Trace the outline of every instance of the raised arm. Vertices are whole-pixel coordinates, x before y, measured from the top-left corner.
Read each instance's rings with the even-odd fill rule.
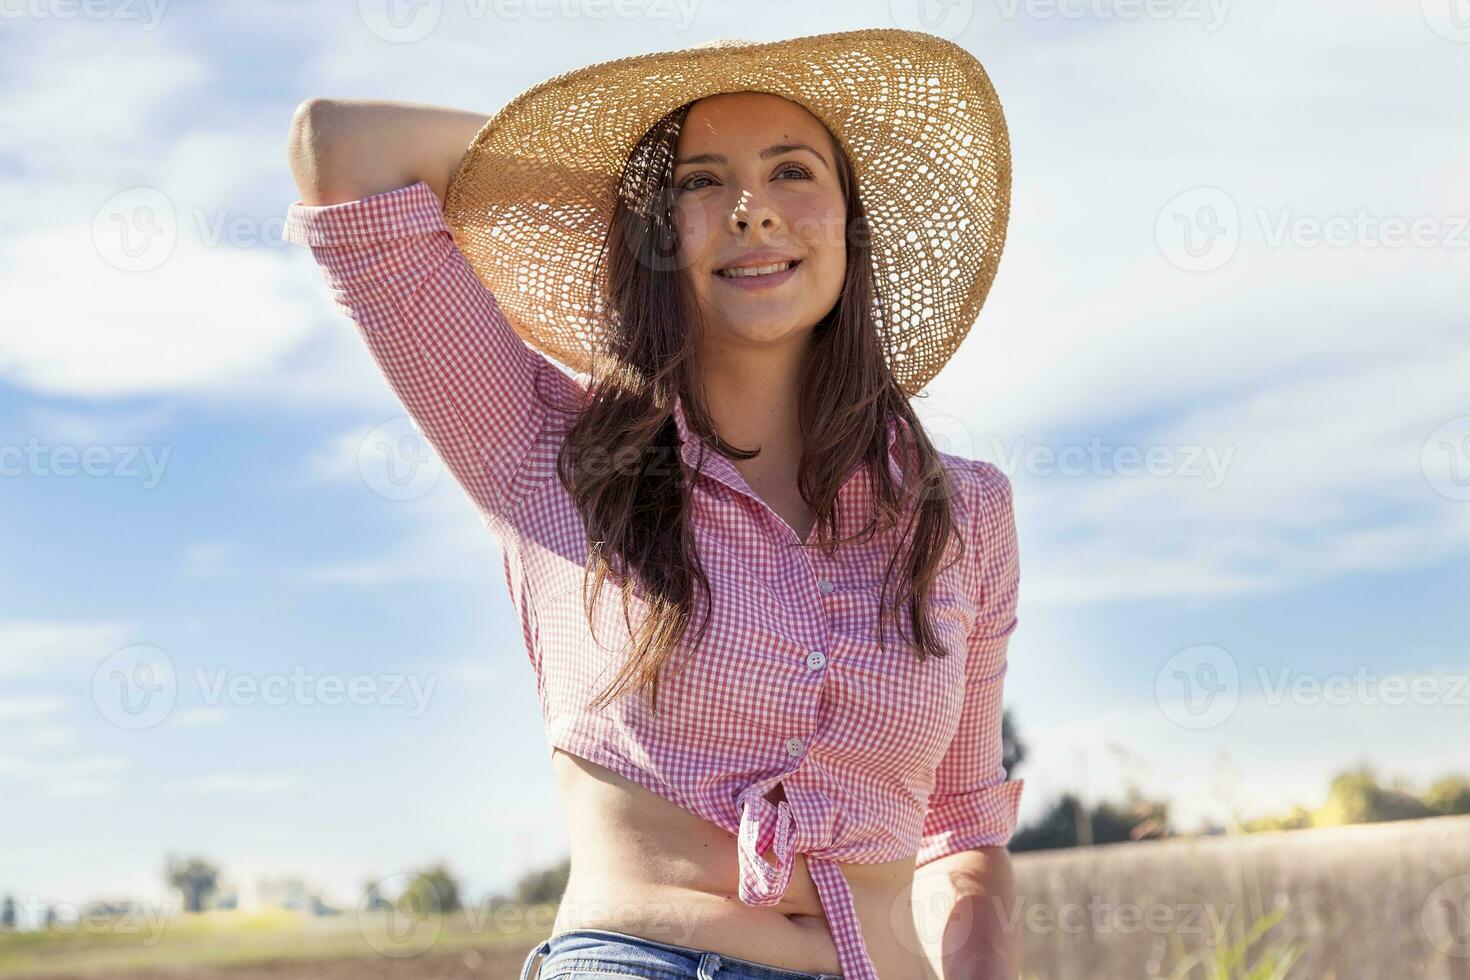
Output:
[[[554,474],[558,435],[583,396],[583,386],[519,337],[455,243],[443,213],[443,197],[462,154],[487,117],[478,114],[402,103],[312,99],[301,104],[292,120],[288,151],[301,198],[287,209],[283,237],[311,248],[338,306],[349,316],[408,415],[476,505],[487,525],[513,520],[516,506]]]
[[[490,117],[460,109],[378,100],[310,98],[302,102],[294,113],[288,139],[288,159],[303,205],[323,205],[347,202],[423,180],[443,202],[449,181],[469,143]]]

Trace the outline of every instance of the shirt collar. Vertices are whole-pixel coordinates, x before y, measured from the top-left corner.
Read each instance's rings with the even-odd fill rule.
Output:
[[[691,430],[688,423],[682,394],[676,393],[674,398],[673,415],[680,442],[680,456],[692,471],[698,471],[745,495],[760,500],[729,459],[716,451],[708,441]],[[895,484],[902,484],[902,471],[899,461],[898,435],[901,423],[897,415],[890,413],[887,431],[889,473]],[[859,474],[866,476],[866,469],[861,462],[843,479],[839,493],[845,492]],[[703,463],[699,460],[703,448]]]

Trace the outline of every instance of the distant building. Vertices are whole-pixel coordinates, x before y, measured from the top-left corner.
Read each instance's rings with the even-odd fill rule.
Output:
[[[261,879],[257,881],[256,888],[257,903],[263,907],[274,907],[297,911],[308,911],[309,893],[305,882],[299,878],[289,877],[287,878]]]

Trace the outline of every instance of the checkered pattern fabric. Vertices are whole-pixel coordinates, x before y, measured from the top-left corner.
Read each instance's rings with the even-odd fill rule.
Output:
[[[682,400],[674,404],[680,457],[692,482],[691,531],[713,590],[710,628],[702,643],[682,647],[660,688],[656,718],[641,697],[626,697],[597,712],[586,705],[616,675],[627,634],[618,589],[605,588],[588,623],[581,586],[588,545],[583,523],[555,471],[558,449],[585,387],[517,335],[451,239],[437,195],[422,181],[339,205],[289,206],[284,237],[310,247],[339,306],[348,314],[406,411],[470,498],[504,550],[507,580],[535,677],[549,745],[606,767],[732,833],[739,851],[739,898],[751,906],[772,906],[782,900],[797,852],[806,855],[847,980],[876,979],[841,862],[875,863],[913,857],[917,867],[958,851],[1009,842],[1024,781],[1007,779],[1001,760],[1001,709],[1008,640],[1016,626],[1018,559],[1010,482],[994,464],[942,455],[955,481],[965,553],[937,578],[930,617],[948,655],[920,662],[888,619],[882,625],[888,649],[879,649],[878,605],[885,565],[901,543],[897,528],[826,554],[799,535],[749,487],[736,468],[689,428]],[[846,476],[838,496],[837,531],[847,536],[866,525],[872,474],[862,465]],[[897,420],[890,424],[890,472],[901,478]],[[767,798],[780,783],[784,799]]]

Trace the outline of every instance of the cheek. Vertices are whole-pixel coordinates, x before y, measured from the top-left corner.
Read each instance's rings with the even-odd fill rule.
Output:
[[[821,263],[843,265],[846,253],[845,228],[845,214],[840,201],[835,203],[827,202],[814,202],[809,206],[799,209],[790,219],[794,234],[805,251],[814,256],[818,256]]]
[[[715,228],[714,221],[708,209],[703,209],[696,206],[678,206],[674,212],[674,221],[681,257],[687,266],[697,264],[703,261],[715,238],[714,233]]]

